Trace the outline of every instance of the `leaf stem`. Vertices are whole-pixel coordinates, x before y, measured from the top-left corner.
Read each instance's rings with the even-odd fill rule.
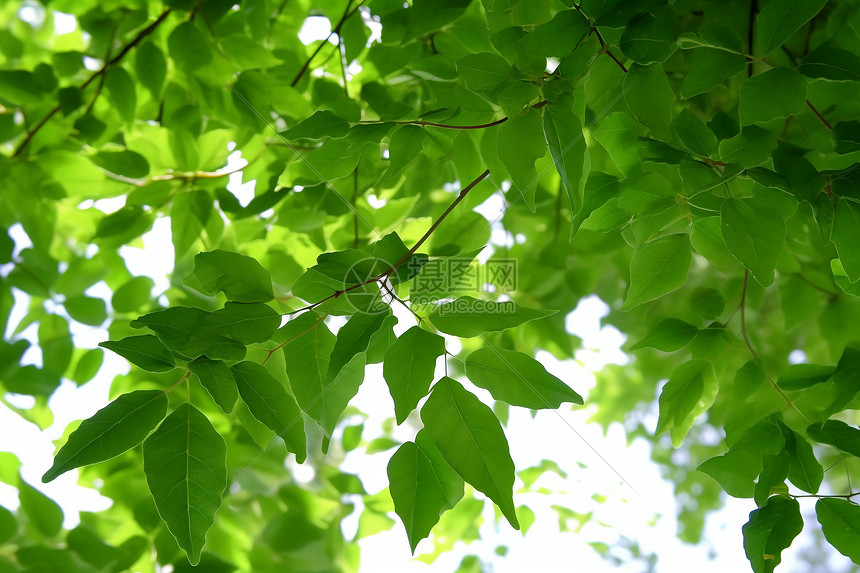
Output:
[[[274,348],[268,351],[266,358],[262,362],[264,365],[272,355],[278,350],[284,347],[291,342],[299,338],[314,328],[318,325],[329,315],[323,313],[313,324],[303,331],[295,336],[284,342],[280,344]]]
[[[96,79],[101,77],[105,74],[107,70],[120,61],[135,47],[145,38],[153,32],[167,17],[171,13],[171,8],[166,8],[154,22],[144,29],[128,44],[115,56],[104,64],[102,68],[97,71],[86,80],[79,88],[83,90]],[[55,115],[61,110],[60,105],[58,103],[53,109],[46,114],[38,124],[28,131],[24,139],[12,155],[12,157],[18,157],[29,144],[41,128]]]
[[[831,125],[807,98],[806,104],[824,125],[827,129],[832,131],[833,127]]]

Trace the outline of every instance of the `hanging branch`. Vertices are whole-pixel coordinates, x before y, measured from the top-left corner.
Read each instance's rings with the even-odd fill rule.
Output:
[[[148,36],[159,26],[163,23],[171,11],[171,8],[166,8],[155,21],[143,30],[113,58],[106,62],[103,67],[90,76],[78,89],[84,90],[87,87],[95,80],[101,77],[113,66],[119,62],[134,48],[144,39]],[[60,111],[61,107],[58,103],[48,114],[43,117],[41,121],[28,131],[24,139],[12,155],[12,157],[18,157],[29,144],[40,129],[46,125],[49,120]]]

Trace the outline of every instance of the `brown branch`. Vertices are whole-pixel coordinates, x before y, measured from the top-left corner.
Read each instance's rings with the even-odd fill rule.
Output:
[[[754,27],[756,16],[758,12],[758,0],[751,0],[748,21],[748,38],[747,36],[749,54],[754,56],[754,48],[753,44],[754,40]],[[747,68],[748,77],[753,76],[753,60],[749,60]]]
[[[393,122],[398,125],[414,125],[424,127],[433,127],[456,130],[469,130],[484,129],[496,126],[504,123],[510,119],[506,116],[488,123],[471,125],[458,125],[437,123],[420,120],[405,120]],[[543,100],[530,106],[533,109],[538,109],[543,107],[550,102],[547,100]],[[369,123],[376,124],[385,122],[379,121],[365,121],[357,123]]]
[[[829,131],[833,129],[831,125],[807,98],[806,103],[807,105],[824,125]]]
[[[87,87],[96,79],[104,75],[108,69],[120,61],[135,47],[145,38],[153,32],[167,17],[172,9],[167,7],[155,21],[143,30],[113,58],[104,64],[102,68],[89,77],[80,87],[79,89],[83,90]],[[30,143],[39,130],[55,115],[60,111],[60,106],[58,103],[38,124],[27,133],[23,141],[15,151],[11,157],[18,157],[22,152]]]
[[[603,52],[607,54],[620,68],[625,73],[627,73],[627,69],[613,53],[609,50],[608,46],[591,18],[587,16],[578,3],[574,2],[573,6],[579,13],[589,21],[590,28],[595,34],[600,43]]]
[[[323,314],[310,326],[300,333],[286,341],[280,344],[271,350],[267,351],[267,355],[261,364],[265,364],[270,357],[278,350],[307,333],[318,325],[324,320],[327,315]]]

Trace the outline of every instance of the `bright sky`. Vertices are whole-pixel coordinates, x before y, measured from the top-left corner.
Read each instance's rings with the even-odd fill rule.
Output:
[[[533,418],[528,411],[513,408],[506,431],[517,470],[538,464],[542,459],[555,460],[568,475],[567,480],[550,473],[539,482],[558,494],[515,494],[515,504],[528,504],[538,517],[527,536],[515,531],[504,522],[495,523],[492,504],[486,503],[481,541],[467,546],[460,542],[454,551],[440,557],[432,567],[433,571],[454,571],[465,554],[478,554],[497,573],[517,573],[535,569],[554,571],[572,568],[591,572],[644,570],[641,562],[626,562],[615,568],[587,544],[596,541],[612,544],[620,535],[639,543],[644,553],[658,552],[658,571],[695,571],[702,573],[750,570],[743,552],[740,528],[752,507],[751,500],[727,499],[726,507],[710,516],[702,545],[690,547],[676,540],[676,505],[671,484],[660,477],[658,468],[650,459],[650,444],[639,437],[629,444],[622,428],[616,423],[605,436],[600,426],[586,422],[597,405],[591,406],[540,412]],[[86,418],[108,403],[108,389],[113,376],[128,370],[127,362],[107,352],[104,367],[95,379],[79,388],[65,380],[50,400],[56,423],[43,432],[0,405],[0,451],[12,451],[23,461],[22,477],[64,506],[66,528],[77,525],[79,511],[99,511],[111,503],[93,490],[76,485],[77,470],[69,472],[47,485],[39,479],[51,463],[57,441],[70,421]],[[627,360],[620,348],[625,339],[616,329],[599,324],[609,307],[595,297],[587,297],[567,318],[568,331],[584,340],[576,361],[559,362],[543,350],[536,357],[553,373],[585,397],[595,382],[592,372],[605,364]],[[143,239],[144,248],[122,247],[120,252],[133,274],[151,276],[156,282],[155,293],[163,291],[173,265],[169,218],[161,216]],[[398,520],[392,530],[362,540],[362,572],[427,573],[432,566],[411,559],[403,526]],[[392,413],[391,400],[381,375],[381,366],[372,366],[353,404],[370,416],[365,422],[365,436],[379,435],[382,421]],[[369,493],[387,487],[386,466],[394,450],[372,455],[350,452],[342,469],[359,475]],[[553,503],[584,513],[595,510],[595,518],[578,533],[560,533]],[[71,321],[76,347],[91,348],[107,338],[107,329],[85,327]],[[299,36],[306,44],[326,37],[331,27],[325,18],[308,18]],[[784,570],[805,570],[797,557],[810,538],[804,534],[783,556]],[[6,332],[7,338],[30,304],[27,296],[16,292],[16,303]],[[243,186],[237,172],[228,188],[245,205],[253,195],[253,182]],[[18,508],[17,491],[0,483],[0,504],[11,509]],[[496,195],[476,210],[494,221],[502,203]],[[414,324],[413,317],[397,305],[393,307],[401,322],[396,328],[398,335]],[[19,251],[31,242],[18,224],[9,229]],[[514,239],[496,222],[491,241],[497,245]],[[124,197],[97,203],[97,207],[108,213],[123,206]],[[74,18],[56,18],[58,34],[74,29]],[[87,294],[109,298],[110,293],[105,284],[96,284]],[[345,533],[352,534],[357,526],[358,510],[345,521]],[[291,465],[297,477],[312,478],[312,471]],[[11,402],[26,407],[31,398],[8,395]],[[27,352],[24,361],[40,364],[39,351]],[[510,551],[504,559],[493,552],[497,545],[507,545]],[[240,165],[240,151],[232,154],[227,169]],[[412,439],[415,429],[401,428],[399,438]],[[418,547],[417,554],[430,550],[431,544],[425,539]],[[373,41],[379,38],[380,27],[372,21]],[[32,326],[24,331],[24,336],[36,340]],[[477,388],[478,396],[489,403],[489,394]],[[448,350],[456,350],[459,341],[449,339]],[[7,274],[11,265],[0,266],[0,276]],[[805,515],[812,511],[812,503],[802,505]],[[606,496],[606,502],[595,502],[594,494]],[[436,374],[444,374],[441,357]],[[623,475],[631,486],[623,484],[617,474]]]

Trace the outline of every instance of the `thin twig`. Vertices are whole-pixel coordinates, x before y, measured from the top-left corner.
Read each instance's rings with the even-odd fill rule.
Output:
[[[291,83],[291,87],[295,87],[303,76],[308,70],[312,62],[326,44],[330,38],[336,34],[340,37],[340,30],[345,23],[352,15],[356,13],[366,0],[360,0],[356,6],[350,10],[352,0],[349,0],[341,18],[333,29],[329,33],[325,39],[320,43],[311,55],[305,62]]]
[[[756,16],[758,12],[758,4],[757,0],[751,0],[748,21],[748,38],[747,36],[749,54],[754,56],[754,48],[753,44],[754,40],[754,27]],[[747,70],[748,77],[753,76],[753,66],[754,60],[750,60],[748,63]]]
[[[578,3],[574,3],[573,6],[580,14],[588,20],[591,29],[594,33],[600,43],[602,49],[601,51],[607,54],[620,68],[625,73],[627,73],[627,69],[613,53],[609,50],[608,46],[593,21],[582,9]]]
[[[267,351],[267,356],[262,362],[264,365],[270,357],[278,350],[282,348],[291,342],[299,338],[314,328],[322,322],[326,318],[327,314],[322,314],[313,324],[303,331],[295,336],[284,342],[280,344],[271,350]]]
[[[807,98],[806,103],[807,105],[824,125],[828,130],[832,130],[833,128],[831,125],[815,107]]]
[[[87,87],[96,79],[104,75],[106,71],[123,59],[127,53],[135,47],[145,38],[149,35],[165,20],[171,11],[171,8],[166,8],[155,21],[143,30],[113,58],[104,64],[102,68],[97,71],[92,75],[81,85],[79,89],[83,90]],[[61,110],[60,105],[58,103],[41,121],[28,132],[22,142],[15,151],[11,157],[18,157],[22,152],[30,143],[39,130],[55,115]]]

